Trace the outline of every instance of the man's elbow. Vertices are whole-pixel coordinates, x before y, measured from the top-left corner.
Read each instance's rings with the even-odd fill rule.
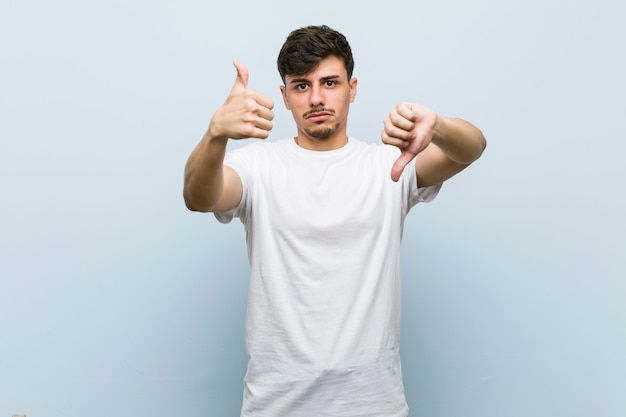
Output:
[[[206,213],[212,211],[213,207],[205,202],[200,202],[195,199],[185,190],[183,192],[183,198],[187,209],[191,211],[196,212]]]
[[[481,157],[486,148],[487,144],[486,138],[480,129],[476,128],[476,130],[473,151],[467,162],[468,165],[477,160]]]

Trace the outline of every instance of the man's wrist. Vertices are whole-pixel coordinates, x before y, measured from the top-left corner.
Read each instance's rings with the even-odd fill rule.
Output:
[[[228,136],[220,132],[213,122],[211,122],[205,134],[205,139],[208,143],[225,145],[229,138]]]
[[[447,134],[448,127],[448,123],[449,123],[448,119],[436,113],[436,118],[435,123],[433,128],[433,132],[431,140],[432,143],[439,146],[444,142]]]

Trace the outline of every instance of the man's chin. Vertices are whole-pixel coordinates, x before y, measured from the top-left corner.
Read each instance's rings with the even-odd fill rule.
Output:
[[[319,127],[321,128],[313,129],[306,129],[305,131],[309,136],[313,138],[322,140],[327,139],[333,135],[337,130],[337,128]]]

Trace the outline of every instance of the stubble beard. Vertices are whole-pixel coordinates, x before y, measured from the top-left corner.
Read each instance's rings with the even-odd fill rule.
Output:
[[[333,135],[339,129],[340,125],[339,123],[332,127],[322,127],[315,129],[308,128],[304,129],[306,134],[313,138],[320,139],[327,139]]]

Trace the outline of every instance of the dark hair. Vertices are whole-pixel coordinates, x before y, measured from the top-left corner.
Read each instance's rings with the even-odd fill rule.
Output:
[[[354,62],[350,46],[344,35],[336,31],[325,25],[320,26],[308,26],[292,31],[287,38],[280,51],[277,61],[278,70],[284,83],[287,75],[304,75],[310,73],[319,65],[320,61],[330,56],[336,56],[343,60],[347,72],[348,80],[352,77]]]

